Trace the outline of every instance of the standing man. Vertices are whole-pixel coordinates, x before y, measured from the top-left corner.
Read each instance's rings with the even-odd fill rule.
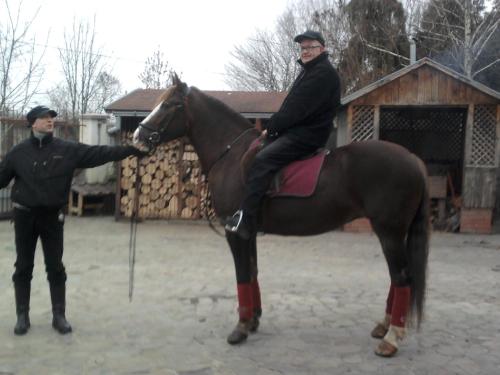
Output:
[[[340,86],[340,80],[337,72],[328,59],[328,54],[325,49],[325,40],[319,32],[308,30],[302,34],[295,36],[294,41],[300,44],[300,58],[298,62],[303,68],[294,82],[279,111],[272,116],[267,124],[263,133],[265,137],[264,147],[258,152],[247,174],[245,196],[240,209],[231,217],[226,219],[225,229],[247,239],[256,233],[257,215],[262,200],[275,174],[283,167],[291,162],[307,156],[326,144],[333,125],[333,120],[340,102],[341,91]]]
[[[132,146],[92,146],[63,140],[53,136],[55,111],[43,106],[37,106],[27,113],[28,124],[32,129],[31,136],[11,149],[0,163],[0,188],[6,187],[14,179],[11,195],[13,201],[16,251],[15,271],[12,278],[14,283],[17,321],[14,331],[17,335],[24,335],[30,327],[29,311],[30,293],[35,251],[37,240],[41,238],[48,281],[49,281],[53,315],[52,326],[61,334],[70,333],[72,328],[65,318],[66,272],[62,261],[63,251],[63,235],[64,215],[62,209],[67,203],[74,170],[78,168],[88,168],[123,159],[130,155],[145,156],[140,150]]]

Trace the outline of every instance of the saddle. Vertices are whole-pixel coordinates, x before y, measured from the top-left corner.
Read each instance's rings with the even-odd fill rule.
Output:
[[[276,174],[266,195],[270,197],[308,197],[314,194],[317,185],[318,179],[325,157],[330,151],[326,149],[318,149],[318,150],[302,159],[294,161],[283,168]],[[243,156],[241,160],[241,165],[244,177],[247,175],[248,170],[256,155],[263,146],[262,139],[258,138],[251,144],[249,148]]]

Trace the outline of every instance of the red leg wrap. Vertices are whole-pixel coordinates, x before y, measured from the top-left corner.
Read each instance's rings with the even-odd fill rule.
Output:
[[[386,302],[386,309],[385,311],[387,315],[391,315],[392,313],[393,302],[394,296],[394,286],[391,282],[390,288]]]
[[[250,283],[246,283],[242,284],[237,285],[238,296],[239,308],[238,308],[240,320],[245,321],[249,321],[252,317],[253,312],[252,305],[252,287]]]
[[[405,327],[406,320],[410,305],[410,287],[394,287],[394,300],[392,309],[391,320],[391,324],[398,327]]]
[[[261,308],[261,300],[259,283],[257,279],[253,279],[251,283],[252,291],[252,306],[254,310],[260,310]]]

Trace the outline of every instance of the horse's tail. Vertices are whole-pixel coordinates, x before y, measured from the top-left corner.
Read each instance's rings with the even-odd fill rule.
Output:
[[[429,250],[430,222],[429,218],[430,212],[430,205],[427,175],[426,169],[422,162],[418,160],[424,182],[423,194],[417,211],[410,226],[407,237],[407,247],[408,265],[411,282],[411,292],[410,313],[412,317],[416,317],[417,325],[417,329],[419,328],[423,317],[426,288],[426,278],[428,254]]]

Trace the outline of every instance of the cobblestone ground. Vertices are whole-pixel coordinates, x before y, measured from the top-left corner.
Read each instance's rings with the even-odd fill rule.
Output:
[[[259,238],[260,276],[264,310],[260,331],[241,346],[229,346],[225,340],[237,320],[233,262],[227,244],[203,223],[146,222],[139,225],[134,297],[131,303],[128,299],[128,251],[129,223],[113,221],[109,216],[67,219],[64,257],[68,275],[67,317],[75,329],[72,334],[61,336],[52,329],[49,292],[44,270],[42,252],[38,248],[32,286],[31,329],[26,336],[18,337],[13,334],[15,315],[11,277],[15,255],[12,225],[6,221],[0,222],[0,374],[104,374],[228,375],[315,374],[477,374],[492,375],[500,373],[500,236],[476,236],[438,233],[433,235],[429,266],[429,282],[426,319],[420,332],[412,330],[397,356],[391,359],[378,358],[372,353],[377,341],[368,336],[374,322],[382,316],[389,279],[387,269],[376,238],[372,235],[335,232],[309,238],[264,236]]]

